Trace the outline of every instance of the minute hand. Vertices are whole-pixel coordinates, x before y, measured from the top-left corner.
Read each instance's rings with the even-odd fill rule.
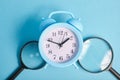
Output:
[[[61,44],[60,42],[60,46],[61,46],[71,38],[69,38],[65,39]]]
[[[48,41],[55,44],[59,45],[59,43],[49,40],[46,41]]]

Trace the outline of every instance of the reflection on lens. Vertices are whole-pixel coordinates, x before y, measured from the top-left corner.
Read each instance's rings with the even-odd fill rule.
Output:
[[[91,38],[86,40],[85,39],[83,49],[79,59],[79,61],[82,67],[86,70],[93,73],[101,72],[102,71],[109,67],[111,63],[113,55],[112,54],[111,46],[104,40],[100,38]]]
[[[102,70],[106,69],[109,65],[111,61],[112,57],[112,53],[110,49],[105,55],[100,65],[101,70]]]
[[[32,43],[30,43],[25,46],[24,47],[21,54],[21,58],[23,62],[25,65],[26,66],[29,68],[34,69],[42,67],[45,63],[45,62],[41,57],[39,53],[38,46],[38,44],[34,42]]]

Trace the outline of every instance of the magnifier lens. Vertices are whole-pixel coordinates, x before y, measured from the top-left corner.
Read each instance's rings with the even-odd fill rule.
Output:
[[[22,61],[26,67],[27,66],[29,68],[34,69],[42,67],[45,63],[45,62],[41,57],[39,53],[38,46],[38,44],[36,43],[30,43],[24,47],[22,51],[21,56]]]
[[[112,51],[109,44],[104,40],[99,38],[92,38],[88,39],[85,41],[84,42],[83,50],[79,60],[82,67],[86,70],[90,72],[95,73],[100,72],[106,69],[110,66],[112,60],[113,54],[112,56]]]

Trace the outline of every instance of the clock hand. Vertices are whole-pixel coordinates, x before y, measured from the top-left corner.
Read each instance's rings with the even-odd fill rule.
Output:
[[[62,38],[62,40],[61,42],[60,45],[61,43],[60,47],[58,48],[62,47],[62,42],[64,41],[65,35],[65,31]]]
[[[57,46],[60,46],[60,44],[56,42],[49,40],[46,41],[59,45]]]
[[[65,36],[65,32],[62,38],[62,41],[60,42],[63,42]]]
[[[70,38],[68,38],[66,39],[58,45],[60,45],[61,48],[63,44],[67,42]]]

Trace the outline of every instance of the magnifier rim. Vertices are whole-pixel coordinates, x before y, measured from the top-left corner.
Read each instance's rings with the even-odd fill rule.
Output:
[[[25,43],[21,49],[20,50],[20,58],[21,66],[27,69],[34,70],[40,69],[44,67],[46,64],[46,63],[43,59],[44,63],[44,64],[35,68],[31,68],[25,65],[22,59],[22,52],[24,48],[28,45],[32,43],[38,43],[38,41],[30,41],[26,43]]]
[[[104,71],[109,70],[110,66],[111,67],[114,56],[113,49],[110,43],[106,40],[100,37],[95,37],[97,36],[93,37],[89,37],[83,40],[85,41],[83,43],[88,40],[91,39],[98,39],[103,41],[108,44],[108,45],[110,48],[112,53],[112,57],[109,65],[103,70],[96,72],[91,71],[83,67],[80,60],[78,60],[81,67],[86,71],[92,73],[99,73]]]

